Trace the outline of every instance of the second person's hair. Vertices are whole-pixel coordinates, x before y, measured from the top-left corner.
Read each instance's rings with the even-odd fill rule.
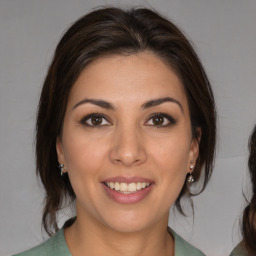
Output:
[[[256,255],[256,126],[255,126],[253,131],[249,140],[249,151],[250,153],[248,162],[248,166],[251,180],[252,188],[252,194],[251,199],[248,204],[244,210],[243,214],[242,229],[243,239],[243,244],[250,254],[251,256]]]

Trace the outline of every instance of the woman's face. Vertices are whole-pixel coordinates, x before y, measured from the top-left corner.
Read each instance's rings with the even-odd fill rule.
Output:
[[[195,162],[198,155],[198,145],[197,140],[192,138],[189,112],[187,99],[182,83],[170,67],[152,53],[145,52],[134,55],[128,56],[112,56],[98,59],[84,69],[75,83],[71,91],[64,120],[62,137],[57,140],[57,150],[59,162],[64,164],[76,195],[77,213],[78,218],[103,227],[123,232],[132,232],[142,230],[161,223],[167,225],[169,209],[179,195],[189,169],[191,159]]]

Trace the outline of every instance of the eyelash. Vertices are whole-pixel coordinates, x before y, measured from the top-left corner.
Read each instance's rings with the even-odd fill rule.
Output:
[[[147,120],[145,124],[148,126],[154,126],[158,128],[166,127],[176,124],[176,120],[171,116],[165,113],[155,113],[153,114],[152,114],[148,120]],[[156,118],[154,117],[167,119],[168,124],[158,125],[150,124],[148,125],[147,123],[154,118]]]
[[[88,127],[98,127],[107,126],[111,125],[111,123],[105,116],[105,115],[98,113],[92,113],[88,115],[87,115],[81,119],[80,123]],[[93,125],[91,120],[91,124],[87,123],[91,118],[101,118],[109,123],[107,124]]]
[[[176,124],[176,120],[171,116],[165,113],[153,113],[145,123],[145,125],[150,126],[154,126],[158,128],[171,126],[172,125]],[[105,117],[105,115],[98,113],[92,113],[88,115],[87,115],[81,119],[80,123],[88,127],[96,127],[109,126],[113,124]],[[159,118],[167,119],[168,124],[162,124],[158,125],[154,124],[147,124],[149,121],[156,117]],[[109,123],[107,124],[102,124],[96,125],[92,124],[92,122],[91,120],[89,125],[88,121],[92,118],[100,118],[106,121],[102,121],[105,122]],[[165,120],[164,121],[165,123]]]

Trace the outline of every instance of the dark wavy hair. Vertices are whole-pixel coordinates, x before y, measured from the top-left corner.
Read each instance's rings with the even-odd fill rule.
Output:
[[[170,66],[176,73],[183,83],[187,96],[189,107],[192,131],[193,136],[198,138],[198,126],[202,131],[199,149],[199,156],[193,174],[196,183],[202,175],[203,182],[198,193],[202,192],[207,184],[212,172],[215,152],[216,130],[216,119],[215,102],[209,81],[197,55],[190,43],[179,29],[172,23],[154,11],[143,8],[124,10],[117,8],[103,8],[85,15],[75,22],[65,33],[58,44],[52,61],[43,85],[38,111],[36,129],[36,156],[37,170],[46,191],[42,222],[47,233],[51,235],[58,230],[57,221],[57,213],[63,206],[65,202],[69,202],[75,200],[75,195],[69,180],[68,175],[61,177],[58,167],[58,163],[56,151],[56,139],[61,133],[69,94],[72,87],[82,70],[90,63],[96,59],[108,55],[130,55],[145,51],[152,52]],[[186,181],[175,203],[179,211],[184,214],[182,209],[180,200],[185,195],[196,195],[192,193]]]
[[[249,254],[253,256],[256,255],[256,126],[255,126],[249,140],[249,151],[250,153],[248,162],[248,166],[251,180],[252,188],[252,195],[251,199],[248,204],[245,208],[243,214],[242,225],[243,243],[242,243],[249,253]]]

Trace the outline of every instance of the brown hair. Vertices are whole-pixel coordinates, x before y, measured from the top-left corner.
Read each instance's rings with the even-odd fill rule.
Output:
[[[256,126],[255,126],[253,131],[249,140],[249,149],[250,153],[248,162],[248,166],[251,180],[252,188],[252,195],[251,199],[248,204],[245,208],[243,214],[242,224],[243,244],[248,251],[250,255],[256,255]]]
[[[92,12],[79,19],[69,28],[60,41],[57,47],[43,86],[39,104],[36,131],[36,151],[37,171],[46,190],[45,205],[43,216],[43,225],[49,235],[58,230],[56,216],[57,212],[63,205],[65,198],[69,201],[76,198],[67,174],[64,178],[60,176],[55,145],[56,139],[61,133],[66,108],[70,90],[81,72],[89,63],[104,55],[119,54],[124,55],[135,54],[146,50],[150,51],[170,65],[182,81],[187,94],[189,106],[193,136],[198,137],[197,130],[200,126],[202,133],[198,159],[193,174],[196,183],[199,179],[204,165],[203,185],[199,192],[203,191],[212,173],[215,149],[216,131],[216,119],[214,98],[209,81],[199,59],[188,40],[175,25],[152,10],[141,8],[125,11],[118,8],[104,8]],[[185,194],[192,195],[186,181],[175,203],[179,211],[184,214],[181,207],[180,200]]]

